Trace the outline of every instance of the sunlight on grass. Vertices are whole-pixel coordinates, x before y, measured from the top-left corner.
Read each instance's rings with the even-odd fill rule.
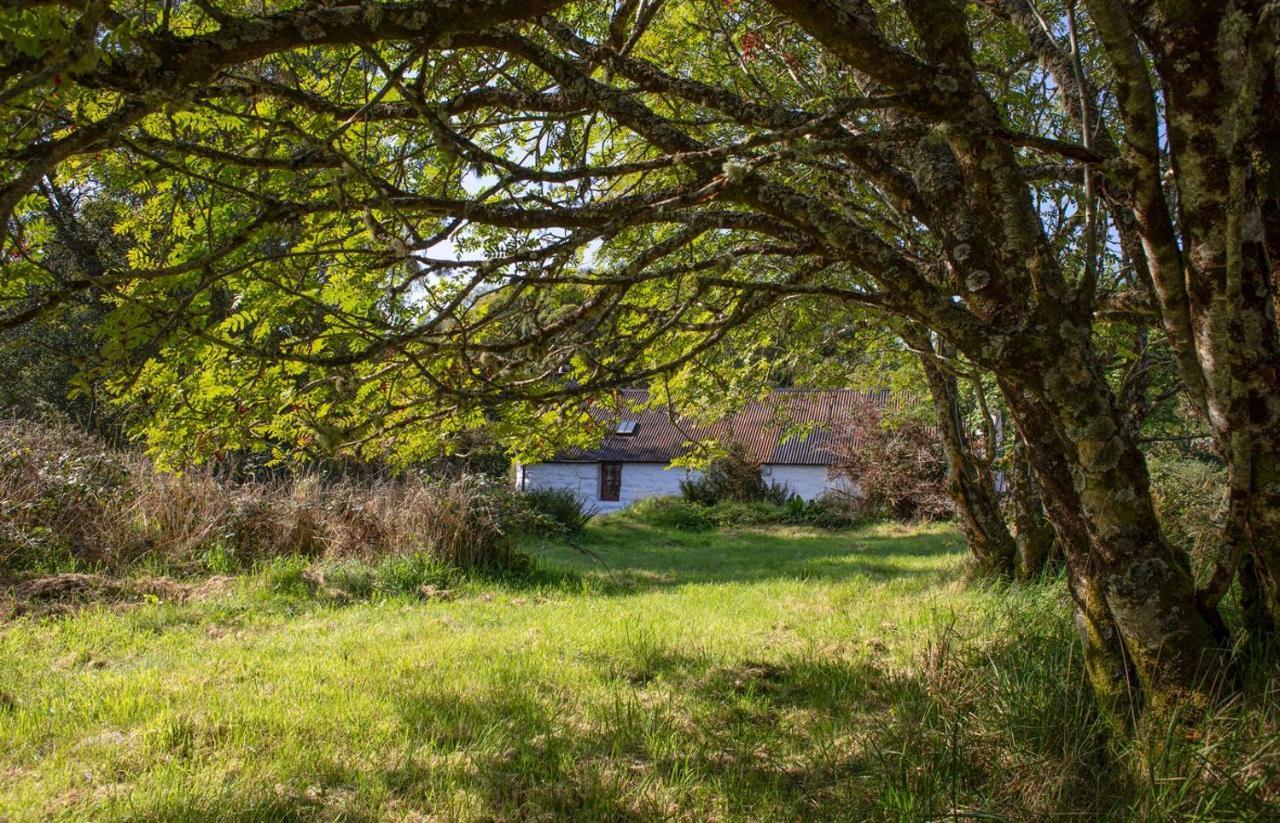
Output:
[[[1071,654],[1061,594],[1052,586],[996,591],[963,582],[964,554],[956,533],[946,528],[877,527],[839,534],[794,529],[684,534],[606,521],[589,529],[582,546],[530,545],[544,573],[525,582],[467,582],[446,602],[397,597],[338,605],[270,586],[268,573],[241,579],[217,596],[182,604],[158,602],[127,608],[96,607],[64,618],[19,619],[0,628],[0,818],[391,819],[620,819],[912,818],[941,814],[960,801],[1033,811],[1060,808],[1067,793],[1093,792],[1075,773],[1034,781],[1034,796],[1000,797],[1000,781],[975,771],[1005,740],[958,755],[944,695],[966,696],[944,644],[1027,636]],[[1086,741],[1062,738],[1057,720],[1027,716],[1018,734],[1026,762],[1003,767],[1013,776]],[[1044,712],[1075,718],[1088,710],[1081,690],[1053,675],[1029,685]]]

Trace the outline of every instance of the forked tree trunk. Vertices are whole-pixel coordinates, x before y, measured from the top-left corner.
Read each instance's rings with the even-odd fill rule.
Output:
[[[1099,370],[1084,368],[1072,375],[1048,373],[1046,383],[1055,389],[1051,403],[1005,381],[1001,385],[1032,459],[1051,519],[1064,546],[1072,590],[1081,609],[1087,657],[1093,657],[1089,674],[1104,703],[1115,703],[1122,678],[1113,672],[1132,670],[1142,691],[1141,707],[1163,715],[1167,709],[1188,700],[1201,706],[1208,704],[1223,669],[1223,632],[1215,611],[1201,608],[1187,556],[1165,541],[1154,513],[1143,455],[1124,432],[1121,418]],[[1120,668],[1108,629],[1119,635],[1125,665]]]
[[[1017,550],[1018,576],[1024,579],[1036,576],[1062,560],[1062,550],[1052,525],[1047,518],[1039,486],[1035,480],[1026,444],[1020,434],[1015,437],[1009,476],[1014,507],[1015,543]]]
[[[956,378],[940,364],[929,334],[923,327],[911,325],[903,330],[903,338],[916,350],[928,384],[947,461],[947,487],[975,564],[981,573],[1004,578],[1013,578],[1016,568],[1016,545],[1004,521],[996,496],[994,479],[988,463],[975,454],[962,417]]]

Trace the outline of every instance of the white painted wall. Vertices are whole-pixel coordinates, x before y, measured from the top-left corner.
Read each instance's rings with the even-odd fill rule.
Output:
[[[639,463],[623,463],[619,501],[600,501],[599,496],[599,477],[600,467],[598,463],[543,463],[516,467],[516,487],[526,489],[550,488],[569,489],[590,506],[603,513],[616,511],[647,497],[680,494],[679,482],[686,477],[696,477],[699,473],[657,464]],[[826,493],[847,486],[840,479],[831,477],[825,466],[767,465],[761,468],[766,479],[786,484],[792,492],[807,500],[814,500]]]
[[[762,466],[762,473],[766,482],[775,482],[787,485],[791,492],[808,501],[815,500],[827,492],[843,488],[847,485],[839,478],[831,477],[826,466],[793,465],[768,465]]]
[[[541,488],[555,488],[568,489],[576,493],[581,500],[602,513],[620,510],[637,501],[648,497],[680,494],[679,481],[692,474],[681,468],[670,468],[662,464],[634,463],[623,463],[619,501],[603,501],[599,499],[599,477],[600,467],[598,463],[545,463],[517,467],[516,488],[534,489]]]

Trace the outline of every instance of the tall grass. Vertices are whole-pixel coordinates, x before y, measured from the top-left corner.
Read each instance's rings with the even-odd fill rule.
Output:
[[[520,563],[512,535],[530,518],[526,509],[497,481],[467,475],[447,480],[421,479],[326,482],[315,476],[265,481],[228,482],[206,467],[177,474],[160,473],[141,455],[111,450],[69,425],[53,420],[41,426],[22,420],[0,421],[0,568],[12,571],[54,571],[93,568],[117,571],[138,563],[159,564],[179,571],[205,563],[212,554],[225,566],[247,567],[269,557],[290,556],[345,558],[421,554],[456,568],[507,568]]]

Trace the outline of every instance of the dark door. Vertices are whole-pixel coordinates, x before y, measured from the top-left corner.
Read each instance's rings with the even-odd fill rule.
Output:
[[[618,501],[620,497],[622,473],[622,465],[618,463],[601,463],[600,468],[600,491],[599,496],[601,501]]]

